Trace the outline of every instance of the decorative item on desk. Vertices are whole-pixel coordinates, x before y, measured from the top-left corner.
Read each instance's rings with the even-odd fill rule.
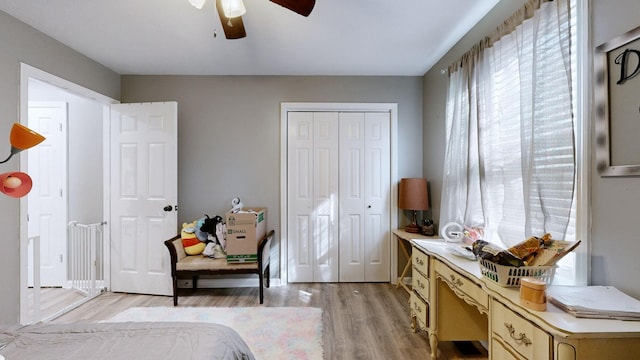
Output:
[[[520,298],[520,304],[533,310],[540,311],[546,311],[546,283],[543,281],[528,277],[520,278],[520,290],[519,294]]]
[[[429,219],[424,219],[422,224],[421,227],[421,234],[427,236],[434,236],[435,234],[434,225],[433,220]]]
[[[450,222],[443,226],[440,232],[443,239],[447,242],[452,242],[456,243],[461,241],[464,237],[464,230],[463,226],[459,224],[454,222]]]
[[[413,211],[412,223],[406,226],[404,230],[411,233],[420,233],[421,228],[417,223],[417,210],[429,210],[429,199],[427,187],[427,180],[424,178],[402,178],[400,182],[398,201],[398,207],[401,209],[409,210]]]

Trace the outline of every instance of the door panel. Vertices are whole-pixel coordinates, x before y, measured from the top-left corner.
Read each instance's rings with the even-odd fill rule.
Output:
[[[338,269],[337,228],[335,224],[337,213],[337,170],[335,165],[337,161],[337,113],[291,112],[288,119],[288,161],[291,171],[288,172],[288,232],[290,239],[288,243],[288,264],[289,282],[331,282],[338,281]]]
[[[288,172],[288,217],[287,221],[289,238],[287,254],[289,281],[294,282],[313,282],[315,250],[313,243],[313,199],[312,186],[313,172],[313,113],[289,113],[288,130],[288,147],[287,160],[292,170]]]
[[[67,235],[66,226],[67,218],[65,205],[66,201],[66,174],[63,170],[65,167],[67,156],[66,150],[67,102],[40,102],[30,101],[28,112],[28,127],[41,134],[46,138],[44,142],[29,150],[28,172],[33,179],[33,188],[28,197],[28,237],[40,235],[40,280],[41,286],[50,287],[66,286],[66,253]],[[29,284],[33,284],[31,278],[34,265],[30,263],[30,275]]]
[[[340,166],[341,172],[340,181],[341,185],[340,192],[340,281],[390,281],[390,191],[390,117],[388,113],[354,113],[340,113]]]
[[[338,210],[338,169],[336,165],[338,161],[338,114],[331,112],[317,112],[313,114],[314,128],[314,164],[313,183],[314,201],[313,205],[314,221],[315,263],[313,282],[338,282],[338,229],[336,225]]]
[[[169,256],[163,242],[177,234],[177,213],[173,211],[164,211],[164,206],[177,204],[177,103],[172,102],[164,103],[124,104],[112,105],[111,128],[111,289],[115,291],[162,295],[170,295],[172,291],[170,273]]]
[[[371,113],[365,114],[365,204],[364,212],[367,219],[366,231],[362,240],[365,244],[365,264],[364,281],[390,281],[390,244],[391,238],[390,215],[391,199],[390,158],[390,113]]]
[[[365,244],[363,240],[366,233],[366,216],[364,212],[366,191],[365,186],[365,121],[364,113],[340,113],[340,167],[341,171],[340,182],[341,195],[340,204],[340,282],[359,282],[364,281],[365,263]]]

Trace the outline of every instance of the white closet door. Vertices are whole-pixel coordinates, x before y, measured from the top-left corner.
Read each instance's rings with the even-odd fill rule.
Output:
[[[390,117],[388,113],[340,113],[340,277],[341,282],[369,281],[390,281],[390,201],[391,197],[390,166]]]
[[[364,281],[390,281],[390,248],[391,234],[390,217],[391,195],[390,160],[390,113],[365,113],[365,170],[364,174],[365,182],[365,232],[362,241],[365,245],[365,264]]]
[[[337,224],[338,208],[338,114],[331,112],[314,113],[310,112],[289,112],[288,117],[288,141],[287,160],[289,165],[288,178],[288,256],[287,254],[289,282],[338,282],[338,228]]]

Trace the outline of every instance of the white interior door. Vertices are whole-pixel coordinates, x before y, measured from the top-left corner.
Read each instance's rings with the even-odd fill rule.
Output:
[[[334,112],[317,113],[307,112],[290,112],[288,124],[288,162],[291,166],[288,175],[288,202],[287,231],[292,241],[288,242],[288,262],[289,282],[338,282],[338,229],[337,225],[338,203],[338,169],[337,165],[338,155],[338,114]]]
[[[44,136],[47,140],[28,151],[28,172],[33,179],[33,187],[28,196],[28,237],[40,236],[40,280],[41,286],[50,287],[66,286],[66,263],[67,227],[66,202],[67,190],[66,186],[67,132],[67,102],[40,102],[30,101],[28,109],[28,127]],[[29,262],[29,283],[31,286],[33,277],[33,263]]]
[[[391,194],[390,171],[390,113],[349,112],[340,114],[340,269],[340,282],[390,281],[390,208]]]
[[[110,182],[111,194],[111,291],[164,295],[172,294],[169,256],[163,242],[177,233],[177,102],[166,102],[164,103],[124,104],[111,105],[111,148],[110,152],[111,170]]]

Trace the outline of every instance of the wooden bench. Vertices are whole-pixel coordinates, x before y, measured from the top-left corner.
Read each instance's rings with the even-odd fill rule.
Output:
[[[192,279],[192,289],[197,289],[197,280],[200,275],[218,275],[241,274],[257,274],[259,278],[259,296],[260,304],[263,304],[264,290],[265,285],[269,288],[270,268],[270,249],[271,243],[275,236],[274,230],[271,230],[258,244],[258,261],[249,263],[228,263],[225,258],[218,259],[212,258],[202,255],[194,255],[190,256],[185,253],[180,235],[175,236],[175,237],[164,242],[169,251],[171,259],[171,272],[173,284],[173,298],[174,306],[178,306],[178,279]]]

